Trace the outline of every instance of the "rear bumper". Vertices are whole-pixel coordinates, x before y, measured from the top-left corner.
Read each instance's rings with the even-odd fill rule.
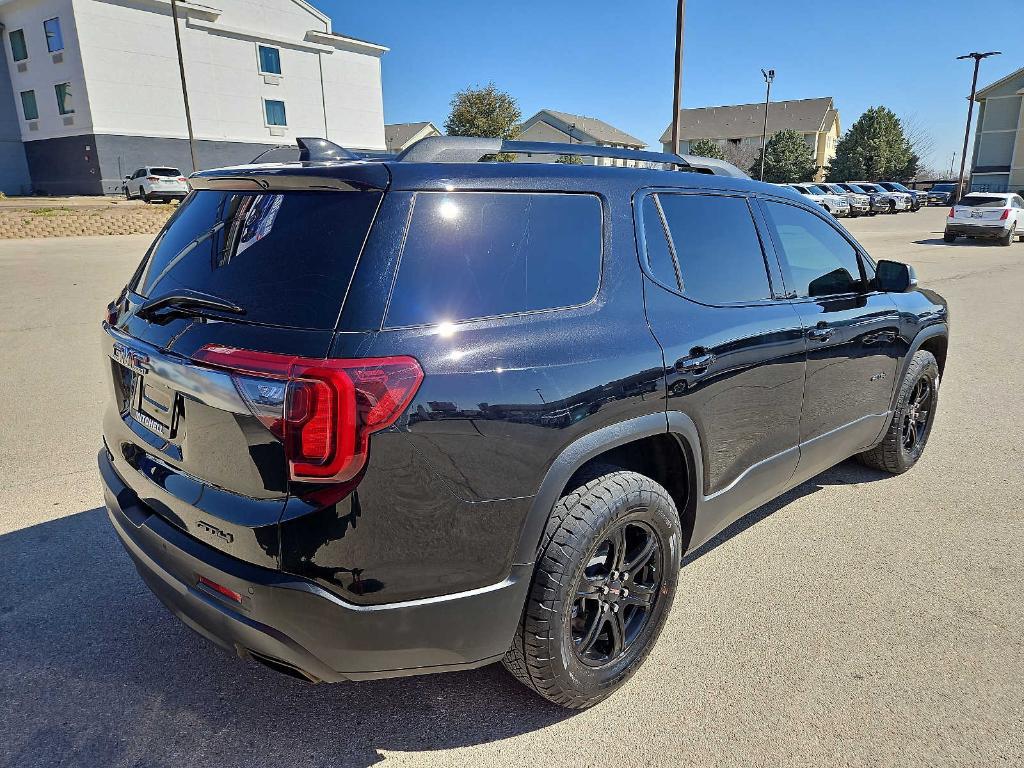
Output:
[[[993,238],[1005,236],[1008,228],[1001,222],[998,224],[991,224],[987,225],[979,224],[955,223],[947,223],[944,230],[949,233],[974,236],[979,237],[989,237]]]
[[[499,660],[507,648],[520,618],[533,566],[516,566],[504,582],[472,591],[409,602],[369,606],[349,604],[306,579],[245,563],[199,542],[155,515],[118,476],[104,447],[98,457],[108,515],[115,530],[144,581],[159,599],[189,627],[227,650],[313,681],[357,680],[469,669]],[[200,575],[243,596],[241,604],[198,583]]]

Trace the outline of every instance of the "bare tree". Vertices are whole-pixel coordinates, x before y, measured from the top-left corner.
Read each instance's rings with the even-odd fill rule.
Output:
[[[935,150],[935,140],[925,124],[915,112],[900,117],[900,121],[905,136],[910,146],[912,152],[918,156],[921,168],[931,165],[932,156]]]

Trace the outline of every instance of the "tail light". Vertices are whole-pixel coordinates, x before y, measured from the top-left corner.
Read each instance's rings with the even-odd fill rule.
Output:
[[[240,394],[254,415],[284,444],[291,478],[296,481],[317,482],[346,482],[363,470],[367,458],[370,435],[393,425],[411,402],[423,379],[423,371],[415,359],[407,356],[355,359],[315,359],[246,350],[207,344],[192,357],[197,362],[229,371]]]
[[[156,181],[160,180],[160,177],[156,176],[147,176],[147,180],[150,181]]]
[[[181,182],[185,182],[186,181],[186,177],[182,176],[177,177],[177,181]]]
[[[1004,209],[1000,217],[1000,220],[1007,220],[1009,216],[1010,210],[1008,209]]]
[[[948,218],[954,218],[955,216],[955,208],[951,207],[948,214]]]

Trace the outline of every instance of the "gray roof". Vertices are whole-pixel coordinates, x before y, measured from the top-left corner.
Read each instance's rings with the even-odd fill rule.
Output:
[[[391,124],[385,125],[385,146],[389,149],[393,147],[402,147],[412,138],[429,126],[436,131],[436,127],[429,121],[420,122]]]
[[[681,110],[681,129],[680,138],[684,140],[737,138],[760,135],[762,131],[765,105],[760,103]],[[790,128],[802,133],[817,132],[837,114],[831,97],[771,102],[768,114],[768,135]],[[671,124],[660,137],[662,142],[671,141]]]
[[[580,133],[590,137],[593,141],[608,144],[620,144],[640,148],[646,146],[645,142],[620,130],[597,118],[572,114],[548,109],[543,109],[527,122],[545,114],[549,115],[566,126],[572,126],[574,133]]]

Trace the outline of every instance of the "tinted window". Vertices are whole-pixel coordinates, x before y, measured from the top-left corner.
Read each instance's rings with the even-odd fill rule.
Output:
[[[651,195],[644,199],[643,222],[648,264],[651,273],[658,281],[667,286],[680,289],[671,252],[668,243],[655,195]]]
[[[36,120],[39,116],[37,103],[34,90],[20,92],[20,94],[23,110],[24,120]]]
[[[683,294],[698,301],[715,304],[753,301],[770,298],[771,292],[761,245],[746,201],[738,197],[702,195],[660,194],[659,199],[667,221],[682,279]]]
[[[160,296],[181,288],[196,290],[239,304],[246,310],[245,321],[309,328],[333,328],[362,244],[381,195],[367,192],[292,192],[285,194],[257,194],[204,190],[190,194],[149,249],[133,289],[144,296]]]
[[[280,75],[281,71],[280,54],[279,49],[273,47],[258,45],[259,57],[259,68],[262,73],[275,74]]]
[[[28,53],[23,30],[12,30],[9,34],[9,40],[14,62],[22,61],[28,58]]]
[[[436,323],[582,304],[594,297],[599,283],[601,255],[601,202],[590,195],[499,193],[417,193],[386,322],[390,327]]]
[[[55,52],[63,50],[64,46],[59,18],[53,18],[44,21],[43,25],[49,53]]]
[[[155,167],[151,169],[151,174],[160,177],[180,177],[181,173],[178,169],[166,167]]]
[[[1007,207],[1007,198],[1002,196],[967,195],[958,202],[956,206],[973,207]]]
[[[766,201],[773,238],[788,267],[788,285],[799,297],[813,297],[859,291],[862,285],[859,261],[855,249],[837,230],[817,216],[795,206]]]

